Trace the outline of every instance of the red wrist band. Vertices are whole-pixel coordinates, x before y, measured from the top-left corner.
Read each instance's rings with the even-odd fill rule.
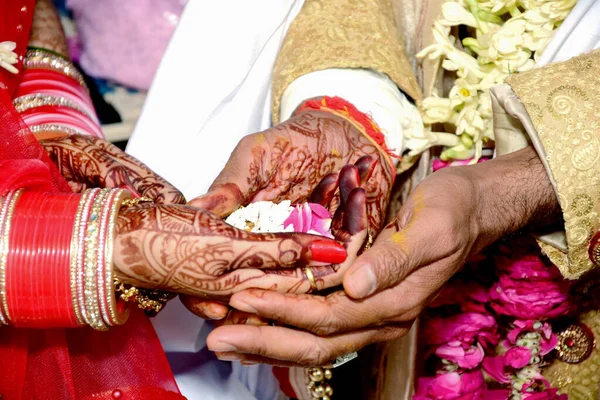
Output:
[[[325,96],[318,100],[308,100],[298,107],[297,113],[308,110],[316,110],[328,112],[341,117],[347,120],[351,123],[361,132],[367,137],[385,154],[393,169],[396,168],[389,157],[400,158],[389,150],[385,142],[385,137],[378,125],[373,121],[369,115],[360,111],[353,105],[349,102],[341,98]]]
[[[10,233],[6,269],[6,301],[11,323],[19,327],[49,328],[54,327],[72,327],[79,326],[73,308],[70,283],[71,240],[76,213],[81,195],[77,194],[62,194],[31,192],[24,192],[15,204]]]

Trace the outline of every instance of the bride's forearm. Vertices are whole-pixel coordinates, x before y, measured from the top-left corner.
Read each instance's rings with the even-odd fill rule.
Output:
[[[63,56],[69,58],[69,53],[66,39],[59,16],[51,0],[37,0],[35,7],[32,26],[30,35],[29,46],[50,50]]]

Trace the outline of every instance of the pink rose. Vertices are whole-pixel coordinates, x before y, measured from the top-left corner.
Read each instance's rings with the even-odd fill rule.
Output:
[[[498,252],[494,259],[497,269],[499,275],[508,275],[511,279],[532,281],[545,280],[553,280],[562,279],[560,272],[556,267],[541,257],[538,249],[531,246],[517,244],[513,241],[510,247],[506,245],[502,245],[498,247]]]
[[[497,326],[495,318],[489,315],[470,312],[460,314],[445,318],[436,317],[429,320],[425,323],[424,334],[425,343],[429,345],[441,345],[456,341],[469,345],[473,344],[476,339],[483,339],[484,342],[495,334],[497,330]]]
[[[521,369],[530,363],[531,357],[532,355],[530,350],[524,347],[511,347],[504,355],[504,361],[505,365],[509,366],[516,369]]]
[[[554,318],[568,314],[573,307],[569,300],[569,295],[570,283],[565,281],[536,281],[514,280],[507,276],[501,276],[499,281],[490,289],[491,301],[491,306],[497,313],[516,317],[522,319],[540,320]]]
[[[510,374],[507,370],[504,358],[502,355],[492,357],[486,357],[483,362],[483,368],[488,375],[495,380],[500,383],[507,384],[511,382],[511,378]]]
[[[435,354],[439,357],[455,363],[461,368],[468,369],[472,369],[480,365],[484,357],[484,351],[481,345],[479,344],[472,346],[465,345],[459,341],[455,341],[441,346],[436,349]]]
[[[485,314],[487,313],[485,305],[490,300],[489,289],[476,282],[470,282],[454,281],[445,286],[441,293],[433,302],[429,307],[434,308],[449,305],[459,305],[462,312],[473,312]]]
[[[291,225],[293,226],[294,232],[313,233],[332,238],[333,237],[330,231],[332,217],[328,210],[319,204],[313,203],[304,203],[295,206],[289,217],[284,222],[284,229]]]
[[[460,374],[456,372],[438,375],[434,378],[420,378],[417,385],[417,391],[412,400],[453,400],[457,399],[466,400],[482,400],[487,398],[485,395],[486,389],[486,385],[484,381],[483,374],[479,369],[478,371],[466,372]]]

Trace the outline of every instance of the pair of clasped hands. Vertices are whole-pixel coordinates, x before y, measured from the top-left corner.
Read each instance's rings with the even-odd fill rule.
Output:
[[[479,224],[480,202],[473,180],[462,167],[435,173],[419,185],[387,226],[383,226],[396,170],[382,150],[346,120],[322,111],[304,111],[278,126],[243,138],[207,194],[185,204],[182,194],[140,162],[103,140],[75,135],[40,142],[75,191],[91,187],[128,187],[156,201],[123,209],[119,215],[114,246],[114,264],[119,278],[140,287],[156,288],[178,293],[189,310],[204,318],[221,321],[208,338],[207,344],[221,359],[286,366],[325,366],[337,357],[351,353],[371,343],[395,339],[405,334],[417,316],[469,256],[497,238],[502,230],[496,223],[492,228]],[[332,230],[335,240],[301,233],[253,234],[229,226],[221,219],[240,207],[259,200],[279,202],[286,199],[296,203],[308,201],[326,206],[333,213]],[[304,271],[309,266],[318,290],[329,289],[326,296],[313,289]]]

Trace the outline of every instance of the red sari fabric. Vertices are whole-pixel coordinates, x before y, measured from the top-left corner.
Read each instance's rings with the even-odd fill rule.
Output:
[[[113,328],[106,332],[95,331],[89,328],[40,330],[0,327],[0,393],[5,400],[59,399],[63,400],[112,399],[143,400],[166,399],[180,400],[184,398],[179,392],[165,355],[149,320],[139,309],[132,312],[128,322],[124,326]],[[12,105],[12,97],[21,78],[0,67],[0,196],[11,190],[22,188],[33,191],[66,192],[70,190],[68,185],[22,120]],[[25,53],[32,21],[35,0],[0,0],[0,41],[13,41],[17,43],[16,53],[21,56]],[[21,61],[16,67],[21,70]]]

